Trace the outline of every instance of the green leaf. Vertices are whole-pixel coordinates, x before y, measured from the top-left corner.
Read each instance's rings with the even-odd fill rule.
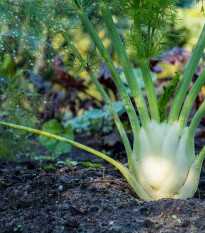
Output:
[[[73,161],[68,158],[65,160],[66,163],[72,166],[77,166],[78,164],[78,162],[77,161]]]
[[[67,125],[71,125],[73,130],[76,129],[84,129],[88,127],[89,127],[90,123],[90,122],[87,116],[83,115],[79,115],[81,116],[74,117],[74,118],[70,120],[65,123],[66,127]]]
[[[63,130],[61,126],[58,122],[58,121],[54,119],[52,120],[51,120],[47,122],[44,123],[42,128],[44,132],[45,131],[53,134],[56,134],[58,135],[62,134]]]
[[[112,103],[115,110],[118,114],[122,114],[126,111],[124,105],[122,101],[117,101]],[[104,106],[104,112],[105,110],[104,115],[107,116],[111,116],[111,114],[109,110],[107,105]]]
[[[180,224],[181,223],[181,219],[176,216],[177,215],[172,215],[172,217],[176,222]]]
[[[67,162],[65,161],[61,161],[63,160],[59,161],[56,163],[56,166],[63,166],[67,165]]]
[[[106,113],[105,113],[100,109],[93,109],[91,110],[86,112],[85,115],[86,116],[90,119],[98,119],[104,117]]]
[[[103,165],[99,164],[94,164],[90,162],[80,162],[80,164],[82,164],[88,167],[94,168],[98,167],[101,167]]]
[[[121,101],[117,101],[113,103],[113,106],[115,110],[118,114],[124,114],[122,113],[126,112],[126,110],[124,106],[124,103]]]
[[[85,112],[84,114],[73,118],[74,119],[69,120],[64,124],[67,125],[72,125],[72,129],[74,130],[75,129],[81,130],[88,129],[88,127],[91,131],[93,129],[95,130],[99,124],[99,121],[97,120],[101,120],[103,118],[107,118],[111,116],[111,114],[106,104],[103,109],[104,110],[98,109],[96,108]],[[113,103],[113,106],[115,110],[118,114],[122,114],[125,112],[126,112],[124,105],[122,101],[117,101]]]
[[[41,169],[46,170],[53,170],[57,168],[52,164],[47,165],[41,164],[40,165]]]
[[[8,77],[10,75],[14,75],[16,71],[16,67],[15,63],[12,58],[11,56],[4,56],[3,64],[1,65],[0,70],[0,74],[3,76]]]
[[[13,231],[15,232],[20,231],[20,230],[22,226],[20,224],[16,227],[15,227]]]
[[[144,89],[145,88],[145,84],[144,84],[142,72],[140,68],[134,68],[133,71],[135,76],[136,76],[138,84],[141,89]],[[125,73],[121,73],[120,77],[124,84],[125,83],[127,86],[128,84],[126,78],[124,74]],[[152,81],[154,81],[152,82],[156,81],[157,77],[156,73],[151,72]]]
[[[67,127],[65,129],[65,135],[64,133],[65,137],[69,137],[71,139],[75,138],[74,137],[73,131],[72,130],[72,126],[71,125],[67,125]]]
[[[45,155],[41,155],[37,157],[36,156],[36,160],[43,160],[54,161],[56,158],[56,156],[49,156]]]
[[[54,139],[49,138],[42,135],[38,137],[40,138],[39,139],[41,144],[46,147],[46,149],[54,154],[58,154],[65,153],[69,152],[71,149],[71,145],[63,142],[58,141]],[[43,124],[43,128],[42,126],[43,131],[54,134],[56,135],[65,137],[69,139],[73,139],[74,137],[74,135],[72,131],[72,127],[73,126],[69,125],[65,128],[65,133],[63,133],[64,130],[58,122],[58,121],[54,119],[55,120],[51,120]]]

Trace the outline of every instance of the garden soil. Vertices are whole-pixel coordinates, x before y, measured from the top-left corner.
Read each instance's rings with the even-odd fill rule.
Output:
[[[101,163],[103,166],[99,168],[87,168],[83,165],[75,167],[69,166],[59,167],[54,170],[41,170],[38,163],[30,161],[22,161],[18,163],[12,164],[1,163],[0,168],[0,233],[20,232],[29,233],[59,233],[64,232],[73,233],[77,232],[94,233],[122,233],[134,233],[141,232],[145,233],[164,232],[171,233],[178,232],[183,233],[194,232],[205,233],[205,173],[201,174],[199,187],[194,198],[186,200],[178,200],[166,199],[150,202],[144,202],[139,200],[121,174],[110,165],[99,159],[97,163]],[[72,160],[97,162],[96,157],[75,148],[68,155]],[[95,141],[86,136],[84,139],[89,147],[99,148],[101,142],[95,137]],[[76,141],[82,141],[82,139]]]

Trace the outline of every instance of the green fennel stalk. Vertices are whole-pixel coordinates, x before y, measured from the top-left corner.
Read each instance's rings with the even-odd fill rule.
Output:
[[[97,88],[108,107],[113,116],[115,123],[118,129],[122,139],[124,143],[125,148],[128,156],[129,157],[131,156],[132,150],[130,144],[123,126],[119,118],[119,117],[114,109],[112,104],[109,98],[96,77],[91,70],[90,66],[89,65],[83,58],[78,51],[69,37],[69,35],[65,33],[64,32],[63,36],[72,50],[84,67],[84,68],[88,73],[91,79]]]
[[[173,101],[169,116],[169,123],[171,123],[177,120],[185,97],[187,92],[193,76],[195,72],[198,65],[200,59],[201,59],[205,46],[205,26],[204,26],[201,33],[198,41],[188,65],[185,72],[183,76],[177,92]]]
[[[134,29],[136,32],[138,40],[137,41],[138,45],[137,49],[139,54],[141,54],[140,58],[139,60],[142,72],[148,99],[151,115],[153,119],[159,122],[160,121],[160,117],[158,108],[157,99],[154,88],[149,67],[149,57],[148,50],[145,50],[145,46],[143,42],[142,33],[140,24],[140,20],[136,14],[134,21]],[[149,21],[148,30],[148,44],[151,44],[153,39],[154,38],[150,38],[150,23]]]
[[[193,106],[195,100],[198,94],[202,88],[205,83],[205,67],[195,82],[188,95],[184,103],[182,110],[180,114],[179,121],[180,124],[182,129],[184,129],[186,126],[191,109]]]
[[[114,81],[120,94],[121,98],[125,105],[131,124],[134,136],[135,138],[140,128],[139,122],[137,117],[130,99],[123,84],[122,80],[121,80],[117,71],[110,56],[109,55],[102,42],[98,35],[93,26],[84,12],[79,8],[78,8],[77,12],[85,27],[91,36],[91,37],[95,43],[99,51],[110,71]]]
[[[115,48],[124,73],[132,93],[132,95],[138,109],[141,121],[142,126],[146,128],[150,120],[146,106],[145,102],[140,89],[138,85],[137,80],[134,74],[131,64],[129,60],[122,42],[118,33],[116,27],[114,23],[108,7],[106,4],[100,4],[100,8],[102,13],[105,24],[111,38],[113,45]]]

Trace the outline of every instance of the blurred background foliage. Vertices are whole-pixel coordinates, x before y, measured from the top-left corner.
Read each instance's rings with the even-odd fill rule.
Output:
[[[113,133],[114,127],[112,119],[104,105],[100,96],[84,70],[82,70],[79,63],[70,50],[58,30],[69,23],[70,35],[74,43],[80,51],[92,65],[95,72],[113,102],[115,102],[122,120],[129,132],[129,127],[123,107],[119,100],[117,91],[111,79],[110,73],[102,62],[96,49],[89,36],[84,29],[75,14],[64,6],[64,1],[61,1],[61,5],[52,8],[52,3],[57,5],[58,1],[35,1],[36,7],[24,8],[23,1],[10,1],[2,0],[0,8],[0,119],[32,127],[46,127],[45,122],[49,122],[46,130],[64,132],[68,137],[73,138],[73,132],[97,131],[103,134]],[[168,37],[169,44],[165,53],[160,59],[156,58],[150,66],[153,72],[153,80],[156,84],[158,95],[162,92],[164,86],[173,76],[176,71],[183,72],[193,50],[205,21],[205,17],[202,13],[202,1],[190,0],[180,0],[178,5],[179,11],[179,18],[176,25],[169,25],[168,32],[178,35],[174,40]],[[29,144],[33,136],[20,132],[13,133],[0,127],[0,159],[9,158],[13,159],[35,151],[36,144]],[[111,55],[119,72],[123,76],[116,54],[109,40],[96,4],[94,4],[86,11],[89,16],[105,46]],[[124,34],[131,26],[128,19],[122,15],[115,8],[114,19],[123,40]],[[52,154],[59,154],[52,142],[46,141],[41,138],[41,142]],[[196,73],[196,77],[205,64],[202,58],[199,69]],[[133,65],[136,71],[139,65],[136,60]],[[143,79],[137,71],[138,80]],[[71,148],[69,147],[63,152],[69,152]],[[68,12],[69,20],[65,20]],[[49,12],[44,12],[39,9],[43,9]],[[205,94],[202,90],[202,99]],[[141,86],[143,91],[143,82]]]

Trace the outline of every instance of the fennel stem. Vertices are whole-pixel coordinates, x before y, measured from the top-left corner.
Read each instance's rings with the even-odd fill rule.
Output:
[[[109,9],[107,5],[105,4],[100,4],[100,7],[105,24],[105,25],[107,29],[119,59],[121,65],[129,86],[136,105],[139,113],[142,125],[145,129],[150,121],[150,119],[145,102],[140,89],[138,85],[137,80],[135,76],[130,62],[127,55],[124,47],[121,40],[116,27],[114,23]]]
[[[67,42],[70,47],[75,55],[79,60],[82,64],[84,68],[88,73],[91,79],[100,93],[103,99],[104,100],[113,116],[115,123],[119,131],[120,135],[122,139],[129,159],[130,155],[131,157],[132,150],[128,139],[124,128],[108,96],[106,93],[98,80],[89,67],[89,66],[81,55],[78,51],[69,37],[68,34],[64,33],[62,33],[62,35]]]
[[[95,44],[104,60],[110,71],[113,79],[116,85],[126,109],[129,117],[133,133],[135,138],[137,139],[140,128],[139,122],[136,113],[122,81],[116,69],[110,56],[104,46],[102,42],[94,28],[92,24],[85,13],[80,9],[78,9],[78,15],[82,21],[86,29],[95,43]]]
[[[181,127],[181,131],[186,127],[189,115],[191,111],[191,109],[198,94],[205,83],[205,67],[195,82],[186,98],[186,99],[183,106],[179,119],[180,127]]]
[[[149,67],[149,55],[147,50],[146,52],[145,50],[140,23],[140,20],[137,15],[136,15],[134,19],[134,27],[137,35],[138,49],[139,50],[138,53],[142,54],[142,56],[139,60],[141,69],[142,70],[143,78],[148,99],[150,110],[152,120],[153,119],[158,122],[160,122],[160,118],[158,106],[158,103],[155,91],[153,82],[152,81],[151,75]]]
[[[205,46],[205,25],[204,25],[198,41],[191,58],[189,62],[185,72],[183,76],[180,84],[173,101],[170,112],[169,116],[168,121],[170,124],[177,120],[178,120],[179,114],[185,97],[194,74],[197,68],[199,62],[203,54],[203,53]]]
[[[193,118],[189,127],[189,134],[190,138],[194,138],[195,133],[198,126],[202,118],[205,114],[205,99],[195,114]]]
[[[140,63],[141,68],[143,76],[144,84],[145,82],[145,87],[148,99],[150,110],[151,115],[152,119],[158,122],[160,122],[160,117],[159,112],[158,103],[154,87],[152,80],[152,79],[149,67],[149,60],[147,59],[148,60],[144,59],[146,60],[141,60]]]

